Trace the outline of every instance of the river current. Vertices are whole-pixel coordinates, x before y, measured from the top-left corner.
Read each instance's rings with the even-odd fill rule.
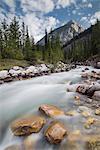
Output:
[[[22,138],[14,137],[10,129],[10,125],[12,121],[21,116],[25,115],[34,114],[38,114],[38,107],[42,104],[50,104],[55,105],[67,112],[67,111],[75,109],[77,110],[77,106],[74,105],[73,97],[75,96],[75,92],[67,92],[66,89],[70,81],[73,83],[77,83],[77,82],[81,81],[81,77],[82,69],[84,69],[84,67],[77,67],[77,68],[67,72],[55,73],[50,75],[33,78],[29,80],[18,81],[2,85],[0,85],[0,150],[3,150],[8,146],[21,143],[23,140]],[[42,132],[44,131],[42,131],[38,134],[32,134],[33,137],[36,143],[40,143],[36,145],[36,150],[51,150],[56,149],[63,150],[67,150],[66,139],[59,145],[55,146],[48,143],[44,138]],[[81,118],[78,114],[76,117],[70,117],[64,116],[57,118],[59,120],[66,124],[66,126],[72,130],[80,130],[85,133],[85,132],[82,125]],[[82,143],[78,144],[77,150],[84,150],[84,146],[82,146]],[[71,148],[70,148],[68,150],[75,150]]]

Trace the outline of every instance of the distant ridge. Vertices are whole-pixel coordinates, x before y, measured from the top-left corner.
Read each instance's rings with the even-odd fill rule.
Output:
[[[52,36],[56,38],[57,37],[61,38],[60,39],[61,44],[63,45],[69,41],[75,36],[84,31],[84,30],[76,21],[72,20],[70,21],[66,24],[58,28],[53,30],[53,31],[48,34],[49,37],[53,37]],[[45,43],[45,35],[41,40],[37,42],[37,45],[42,45],[42,47]]]

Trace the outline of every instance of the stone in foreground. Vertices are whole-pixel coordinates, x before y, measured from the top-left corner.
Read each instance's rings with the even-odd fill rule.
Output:
[[[57,107],[52,105],[44,104],[45,105],[41,105],[39,108],[39,110],[47,115],[47,116],[52,117],[63,115],[64,115],[64,112],[60,109]]]
[[[37,116],[29,116],[31,117],[23,118],[19,119],[15,121],[11,124],[11,129],[13,133],[15,136],[19,136],[30,135],[30,134],[39,132],[43,126],[46,122],[46,121],[43,117]]]
[[[62,123],[55,121],[51,123],[51,124],[45,132],[45,136],[50,143],[53,144],[57,144],[61,142],[64,138],[64,137],[67,133],[66,129],[65,128]]]

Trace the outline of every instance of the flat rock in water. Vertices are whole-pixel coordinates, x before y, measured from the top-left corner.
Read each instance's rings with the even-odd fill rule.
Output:
[[[23,118],[19,119],[14,121],[11,125],[11,129],[14,135],[17,136],[21,136],[28,135],[32,133],[36,133],[40,131],[43,126],[46,122],[46,121],[43,117],[37,116],[29,116],[31,117]]]
[[[55,106],[46,104],[42,105],[39,107],[39,110],[47,115],[47,116],[52,117],[63,115],[64,115],[64,111],[63,111],[59,108]]]
[[[52,122],[50,126],[49,126],[45,132],[45,136],[49,142],[53,144],[57,144],[61,142],[64,138],[64,137],[67,133],[67,132],[64,126],[61,122],[53,121],[55,122]]]

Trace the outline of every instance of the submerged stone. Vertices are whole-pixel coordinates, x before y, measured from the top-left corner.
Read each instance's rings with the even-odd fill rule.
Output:
[[[39,109],[40,111],[44,113],[48,116],[51,117],[59,116],[60,115],[64,115],[64,111],[63,111],[59,108],[55,106],[46,104],[42,105],[39,107]]]
[[[85,128],[88,129],[92,126],[91,125],[95,123],[96,119],[92,117],[89,117],[84,125]]]
[[[4,149],[7,150],[22,150],[22,147],[18,145],[13,145],[9,146],[6,148]]]
[[[61,122],[57,122],[55,121],[53,122],[52,122],[45,132],[45,136],[49,142],[53,144],[57,144],[61,142],[64,138],[64,137],[67,133],[67,132],[64,126]]]
[[[32,133],[36,133],[40,131],[43,126],[46,122],[46,121],[43,117],[37,116],[29,116],[31,117],[23,118],[19,119],[15,121],[11,124],[11,129],[14,135],[17,136],[21,136],[28,135]]]
[[[100,115],[100,108],[98,109],[96,109],[95,112],[96,115]]]
[[[67,116],[73,116],[77,115],[77,112],[74,110],[70,111],[69,111],[65,113]]]

